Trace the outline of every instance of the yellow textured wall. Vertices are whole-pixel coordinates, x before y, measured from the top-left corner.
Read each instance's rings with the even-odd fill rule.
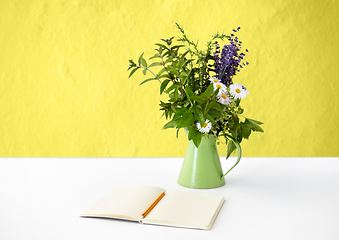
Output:
[[[239,34],[244,46],[250,50],[246,58],[251,64],[241,71],[234,81],[244,84],[249,89],[250,95],[242,101],[245,116],[262,121],[265,134],[255,133],[242,144],[244,156],[313,156],[339,156],[338,132],[339,128],[338,65],[339,54],[338,41],[339,34],[338,1],[281,0],[277,1],[261,0],[256,1],[202,0],[168,1],[112,0],[93,1],[77,0],[1,0],[0,5],[0,156],[117,156],[121,157],[138,156],[184,156],[187,145],[187,140],[182,130],[177,140],[174,130],[161,130],[166,119],[160,119],[159,102],[159,85],[155,82],[138,87],[139,83],[144,79],[141,73],[128,80],[128,59],[136,59],[144,50],[146,58],[153,55],[154,43],[160,39],[180,35],[173,23],[178,22],[192,40],[199,39],[201,48],[210,36],[218,31],[227,33],[240,25],[241,29]],[[224,148],[219,148],[220,155],[225,155]]]

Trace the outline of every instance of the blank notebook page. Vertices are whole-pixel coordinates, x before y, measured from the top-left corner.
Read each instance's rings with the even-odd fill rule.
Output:
[[[144,222],[147,223],[149,220],[149,223],[156,222],[161,223],[172,223],[172,225],[185,227],[185,226],[208,227],[214,219],[217,213],[216,212],[221,206],[224,201],[223,197],[220,196],[200,194],[190,192],[178,191],[167,191],[165,196],[162,199],[147,216]]]
[[[134,220],[138,220],[140,216],[154,201],[161,193],[166,190],[160,188],[148,186],[137,186],[139,187],[118,188],[114,189],[107,194],[99,200],[84,212],[83,211],[82,216],[95,216],[110,217],[119,215],[120,216],[126,216]]]

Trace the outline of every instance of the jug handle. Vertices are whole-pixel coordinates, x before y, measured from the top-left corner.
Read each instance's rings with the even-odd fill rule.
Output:
[[[239,162],[242,156],[242,150],[240,144],[235,141],[231,136],[227,134],[223,134],[224,137],[230,139],[235,145],[237,149],[238,154],[236,163],[221,177],[225,177]]]

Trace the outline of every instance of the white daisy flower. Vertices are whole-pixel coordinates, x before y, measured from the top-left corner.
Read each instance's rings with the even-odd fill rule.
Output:
[[[219,82],[217,83],[213,83],[214,89],[214,91],[219,88],[220,89],[219,92],[226,92],[227,90],[227,88],[223,83]]]
[[[209,80],[211,83],[216,84],[220,82],[220,80],[219,79],[214,77],[215,78],[210,77]]]
[[[230,92],[232,96],[236,99],[244,99],[249,93],[249,92],[244,85],[237,83],[230,85]]]
[[[222,92],[219,92],[217,96],[218,102],[224,105],[229,105],[231,102],[231,100],[228,94],[224,92],[220,91]]]
[[[207,119],[206,120],[203,126],[201,126],[199,120],[197,123],[197,127],[199,131],[203,133],[207,133],[211,130],[212,126],[211,122]]]

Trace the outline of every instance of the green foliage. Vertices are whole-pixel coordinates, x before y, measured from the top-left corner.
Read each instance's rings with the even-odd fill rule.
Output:
[[[160,109],[165,117],[168,121],[163,128],[176,128],[178,133],[179,129],[185,128],[188,133],[188,139],[193,141],[196,146],[199,146],[203,133],[199,132],[196,124],[198,121],[202,127],[207,119],[211,122],[213,126],[210,132],[218,137],[224,136],[228,142],[227,157],[231,155],[236,148],[236,144],[240,143],[243,138],[248,139],[251,133],[255,131],[264,132],[260,126],[262,123],[258,121],[242,117],[243,110],[240,106],[240,100],[233,101],[230,105],[226,106],[218,102],[217,96],[220,89],[214,90],[213,84],[209,81],[210,77],[215,71],[212,63],[215,59],[211,51],[215,47],[216,39],[223,40],[230,38],[224,34],[215,34],[210,41],[206,42],[207,49],[204,51],[198,49],[198,44],[188,39],[183,29],[177,23],[176,25],[182,35],[176,41],[180,43],[175,43],[174,37],[167,39],[161,39],[161,43],[156,43],[155,54],[146,60],[143,52],[139,57],[136,64],[133,60],[129,60],[129,79],[139,68],[145,76],[148,72],[153,76],[146,79],[139,84],[141,85],[153,81],[158,81],[160,84],[160,94],[168,94],[168,102],[160,101]],[[244,121],[240,121],[240,117],[244,118]]]

